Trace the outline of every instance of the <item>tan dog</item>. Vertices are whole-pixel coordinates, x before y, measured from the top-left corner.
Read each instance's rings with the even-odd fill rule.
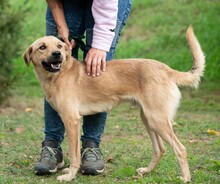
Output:
[[[171,122],[179,105],[179,101],[181,97],[178,86],[188,86],[197,87],[204,70],[205,64],[205,57],[195,36],[191,27],[189,27],[186,34],[187,38],[193,57],[194,62],[191,71],[187,72],[181,72],[174,70],[163,64],[157,61],[149,59],[131,59],[115,60],[107,63],[107,71],[102,73],[100,77],[94,78],[86,75],[85,68],[85,63],[78,61],[70,56],[68,49],[65,44],[56,38],[51,36],[41,38],[34,42],[26,51],[22,56],[29,67],[31,60],[37,76],[48,101],[59,114],[62,119],[66,129],[68,139],[70,163],[70,167],[65,170],[65,174],[58,177],[57,179],[63,181],[69,181],[74,178],[80,166],[80,116],[87,115],[110,110],[119,103],[126,100],[135,100],[141,105],[141,117],[143,122],[146,127],[152,141],[154,153],[151,161],[147,167],[137,169],[138,174],[142,175],[151,172],[159,162],[165,151],[165,147],[162,141],[163,138],[172,148],[178,160],[181,170],[182,180],[186,182],[191,180],[187,159],[186,149],[180,142],[174,133]]]

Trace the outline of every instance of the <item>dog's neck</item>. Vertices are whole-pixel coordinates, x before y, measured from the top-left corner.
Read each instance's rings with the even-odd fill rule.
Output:
[[[47,72],[47,74],[42,75],[42,70],[40,71],[37,70],[37,68],[35,68],[35,74],[37,78],[40,83],[41,87],[43,90],[45,95],[46,95],[45,92],[46,91],[48,91],[48,88],[52,85],[50,85],[55,78],[57,78],[57,76],[59,72],[57,73]]]
[[[69,69],[70,70],[74,73],[79,72],[79,68],[81,64],[75,60],[77,59],[72,58],[67,62],[64,62],[61,67],[61,69],[60,71],[55,73],[46,71],[43,71],[47,73],[42,73],[42,68],[34,68],[35,74],[37,78],[40,83],[40,84],[45,96],[49,96],[51,94],[47,94],[44,92],[48,91],[47,92],[51,91],[48,89],[54,86],[53,83],[58,79],[60,75],[65,75]],[[84,69],[81,69],[83,70],[79,73],[83,73],[84,71]]]

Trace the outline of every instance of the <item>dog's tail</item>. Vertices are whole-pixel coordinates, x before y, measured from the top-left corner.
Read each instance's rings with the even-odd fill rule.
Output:
[[[174,79],[177,85],[182,86],[191,86],[197,88],[199,84],[205,68],[205,56],[202,50],[199,42],[194,34],[192,27],[190,26],[187,31],[186,33],[186,37],[193,57],[193,65],[190,71],[186,72],[179,72],[175,74],[175,78]]]

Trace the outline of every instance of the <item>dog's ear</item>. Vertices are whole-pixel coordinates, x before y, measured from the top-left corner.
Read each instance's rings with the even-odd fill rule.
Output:
[[[22,56],[27,66],[29,66],[32,59],[31,56],[33,49],[31,45],[30,48],[29,46],[25,52],[24,52]]]

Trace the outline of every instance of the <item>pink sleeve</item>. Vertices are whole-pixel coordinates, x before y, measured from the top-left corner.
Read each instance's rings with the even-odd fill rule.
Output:
[[[93,3],[92,7],[92,11],[95,23],[94,25],[93,32],[93,37],[92,46],[93,48],[97,48],[101,50],[104,50],[108,52],[110,48],[115,34],[114,32],[116,25],[117,21],[118,5],[118,0],[94,0]]]

